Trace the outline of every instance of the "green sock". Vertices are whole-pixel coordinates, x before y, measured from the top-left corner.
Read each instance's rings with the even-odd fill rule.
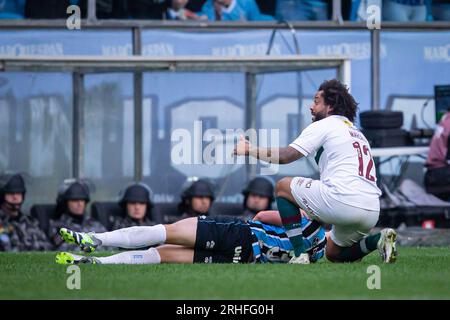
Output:
[[[377,244],[381,236],[381,233],[375,233],[377,234],[370,235],[364,238],[357,243],[350,247],[343,248],[343,249],[339,255],[339,262],[353,262],[359,260],[373,251],[377,248]]]
[[[304,239],[302,235],[301,222],[301,215],[298,208],[293,203],[286,199],[281,197],[277,197],[276,200],[278,208],[281,218],[282,222],[290,241],[294,249],[294,253],[297,258],[300,254],[305,252],[305,248]]]
[[[375,250],[376,248],[377,250],[377,244],[381,236],[381,233],[375,233],[377,234],[370,235],[364,238],[366,247],[370,252]]]

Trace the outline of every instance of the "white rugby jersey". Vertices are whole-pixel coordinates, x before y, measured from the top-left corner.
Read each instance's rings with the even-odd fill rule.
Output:
[[[329,195],[336,200],[355,207],[378,211],[380,207],[379,198],[381,192],[376,183],[377,180],[375,166],[371,153],[370,145],[362,133],[344,116],[333,115],[312,123],[301,132],[300,136],[289,145],[304,155],[305,157],[315,153],[315,159],[319,167],[321,182],[329,187]]]

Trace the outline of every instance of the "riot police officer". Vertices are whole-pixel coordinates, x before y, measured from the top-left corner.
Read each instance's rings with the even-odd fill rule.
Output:
[[[208,180],[195,177],[191,177],[183,184],[181,195],[181,200],[178,206],[179,215],[177,218],[171,217],[166,217],[166,223],[172,223],[178,220],[203,215],[209,215],[210,208],[215,198],[213,186]]]
[[[274,199],[274,183],[267,178],[259,176],[252,179],[247,185],[242,192],[244,196],[243,206],[244,210],[242,217],[244,220],[251,219],[260,211],[271,210],[272,203]]]
[[[56,203],[55,218],[50,221],[50,237],[56,249],[67,251],[78,249],[76,245],[71,245],[64,242],[59,235],[59,229],[64,227],[81,232],[105,232],[106,228],[98,221],[86,216],[86,207],[90,200],[90,191],[87,183],[81,180],[67,180],[59,187]]]
[[[113,225],[113,230],[135,226],[148,226],[156,224],[152,218],[152,209],[153,205],[152,200],[152,190],[144,183],[139,182],[135,183],[132,183],[119,194],[119,200],[118,204],[122,207],[124,213],[123,216],[116,219]]]
[[[21,174],[6,174],[0,177],[0,251],[19,251],[50,250],[52,247],[45,233],[40,229],[38,221],[34,218],[21,212],[21,207],[24,202],[26,193],[26,188],[24,179]]]

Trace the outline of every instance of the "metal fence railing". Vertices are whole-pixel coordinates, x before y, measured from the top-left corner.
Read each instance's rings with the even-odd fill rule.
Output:
[[[141,180],[143,175],[142,164],[143,147],[142,142],[142,105],[143,101],[142,92],[143,85],[142,72],[241,72],[246,74],[246,98],[245,117],[246,129],[253,128],[256,121],[256,75],[264,73],[287,72],[294,72],[306,70],[331,69],[336,69],[338,78],[349,86],[351,82],[351,70],[350,61],[346,56],[325,57],[292,55],[288,56],[236,57],[219,57],[203,56],[149,57],[134,56],[128,57],[69,56],[21,56],[17,57],[5,56],[0,56],[0,72],[72,72],[72,94],[73,108],[72,175],[77,178],[83,176],[82,168],[84,136],[83,132],[84,124],[84,75],[106,72],[110,73],[119,72],[133,72],[135,76],[133,87],[134,95],[134,109],[135,125],[134,138],[135,180]],[[247,176],[253,176],[254,166],[247,166]]]

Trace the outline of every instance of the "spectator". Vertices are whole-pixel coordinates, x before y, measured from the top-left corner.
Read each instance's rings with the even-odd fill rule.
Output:
[[[440,193],[431,192],[430,189],[433,188],[445,187],[450,188],[450,138],[449,140],[450,132],[450,108],[449,106],[447,113],[445,113],[438,125],[430,144],[430,148],[425,166],[427,167],[427,171],[425,175],[425,180],[424,182],[427,192],[434,193],[444,200],[449,200],[450,196],[450,190],[442,194]]]
[[[128,11],[131,18],[138,19],[150,19],[159,20],[163,19],[168,7],[168,2],[165,0],[128,0]],[[127,1],[120,0],[119,1],[125,2]]]
[[[52,247],[45,234],[39,227],[38,221],[29,215],[22,214],[21,207],[25,199],[26,190],[24,178],[18,173],[13,175],[3,175],[0,180],[0,251],[21,251],[44,250],[50,250]]]
[[[207,0],[207,1],[202,8],[202,13],[208,17],[208,20],[215,21],[253,21],[270,20],[274,20],[273,16],[262,14],[259,9],[259,8],[254,0]]]
[[[165,16],[167,20],[207,20],[207,16],[205,15],[198,15],[195,13],[186,8],[186,6],[188,2],[188,0],[169,0],[169,7],[168,7],[166,12],[166,16]]]
[[[276,16],[277,20],[295,21],[316,20],[328,20],[328,3],[331,1],[321,0],[304,0],[300,1],[296,0],[278,0],[276,6]]]
[[[433,0],[431,6],[432,15],[434,19],[434,20],[443,21],[450,21],[450,4],[448,0]]]
[[[124,190],[119,199],[119,205],[124,209],[124,217],[116,219],[113,225],[113,230],[135,226],[150,226],[156,224],[152,219],[152,202],[151,198],[152,192],[150,188],[144,183],[133,183]]]
[[[96,17],[99,19],[125,19],[129,18],[129,14],[128,10],[127,1],[121,0],[96,0]],[[84,0],[82,3],[82,9],[84,6],[87,10],[88,1]]]
[[[25,3],[26,0],[3,0],[1,1],[0,2],[0,19],[23,19],[24,17]]]
[[[55,249],[67,251],[78,249],[78,246],[65,243],[59,235],[59,229],[63,227],[78,231],[79,232],[105,232],[106,230],[104,226],[99,222],[91,218],[86,217],[86,208],[87,204],[90,200],[90,192],[86,183],[78,180],[68,180],[63,183],[58,192],[57,201],[56,199],[55,219],[50,220],[50,237],[55,247]]]
[[[262,177],[256,177],[249,182],[246,187],[242,192],[244,196],[244,204],[243,202],[244,212],[242,216],[243,220],[253,219],[258,212],[267,210],[271,210],[272,203],[274,199],[274,187],[273,183],[266,178]]]
[[[426,21],[427,9],[425,4],[425,0],[383,0],[383,6],[382,10],[383,14],[383,20],[389,21],[406,22],[422,22]]]
[[[206,1],[207,0],[189,0],[186,6],[186,8],[192,11],[193,12],[199,12],[201,11],[203,6]]]
[[[67,9],[71,4],[70,0],[27,0],[25,6],[25,17],[33,19],[65,19],[68,17],[67,13]]]
[[[341,13],[343,20],[350,20],[352,11],[352,8],[354,0],[341,0]],[[328,12],[332,11],[332,1],[328,1],[329,5],[328,9],[329,8]],[[331,14],[329,14],[330,19],[331,18]]]
[[[279,0],[255,0],[257,4],[259,9],[260,9],[261,13],[269,15],[274,17],[275,16],[275,12],[276,4],[278,1]]]
[[[213,187],[206,179],[200,179],[196,177],[189,177],[182,188],[181,199],[178,208],[179,215],[175,217],[173,216],[165,216],[166,223],[172,223],[179,220],[191,217],[194,217],[202,215],[208,215],[212,204],[215,198]]]

